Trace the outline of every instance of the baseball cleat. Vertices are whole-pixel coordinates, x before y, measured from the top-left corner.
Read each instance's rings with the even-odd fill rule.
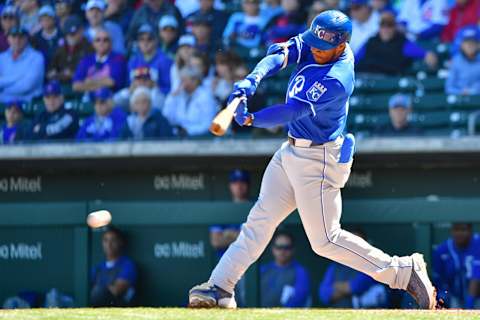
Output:
[[[429,278],[426,268],[426,264],[421,254],[416,253],[411,256],[413,264],[411,276],[407,287],[407,291],[416,301],[420,309],[435,309],[437,301],[436,300],[436,290],[433,286]]]
[[[233,309],[237,307],[237,305],[233,294],[231,294],[220,288],[207,282],[193,287],[189,292],[189,308],[214,308],[216,307]]]

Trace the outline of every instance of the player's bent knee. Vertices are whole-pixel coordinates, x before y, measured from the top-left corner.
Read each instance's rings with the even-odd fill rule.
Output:
[[[317,255],[325,257],[329,257],[335,250],[335,244],[339,237],[342,230],[340,228],[334,229],[327,233],[327,232],[320,233],[316,235],[315,239],[310,239],[311,248]]]

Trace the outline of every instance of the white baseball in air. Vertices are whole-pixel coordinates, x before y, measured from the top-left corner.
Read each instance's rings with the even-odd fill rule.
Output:
[[[90,213],[87,217],[86,221],[88,226],[92,228],[99,228],[107,225],[111,222],[112,218],[110,212],[106,210],[101,210]]]

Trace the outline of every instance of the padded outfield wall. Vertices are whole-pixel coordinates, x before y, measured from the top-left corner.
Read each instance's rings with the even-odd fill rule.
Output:
[[[277,140],[234,140],[221,139],[210,141],[184,141],[102,144],[17,146],[0,149],[0,302],[22,290],[45,291],[54,287],[73,296],[78,307],[87,304],[89,268],[101,259],[100,233],[88,230],[84,223],[85,217],[91,210],[103,208],[111,210],[115,224],[126,231],[129,241],[128,251],[137,263],[140,271],[138,298],[139,304],[155,306],[186,304],[186,290],[192,285],[206,278],[215,261],[208,239],[208,225],[223,223],[240,223],[245,219],[250,205],[233,205],[228,200],[228,171],[238,167],[249,170],[252,175],[252,200],[257,193],[262,172],[272,154],[283,141]],[[446,238],[450,221],[480,221],[480,142],[473,138],[460,140],[440,139],[381,139],[360,141],[351,178],[344,192],[344,224],[347,228],[362,225],[373,244],[391,253],[404,254],[420,249],[429,258],[433,244]],[[307,266],[312,278],[312,296],[314,305],[318,305],[316,294],[320,279],[327,262],[312,253],[299,222],[298,216],[295,212],[284,224],[298,237],[297,259]],[[247,301],[250,306],[258,305],[258,264],[247,273]],[[271,259],[268,251],[260,261]]]

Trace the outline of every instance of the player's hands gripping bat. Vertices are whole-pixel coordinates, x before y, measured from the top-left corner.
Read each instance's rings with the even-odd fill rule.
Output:
[[[239,94],[232,97],[232,99],[229,99],[229,102],[226,108],[220,111],[213,120],[210,129],[211,133],[217,136],[223,136],[228,129],[232,121],[237,108],[243,99],[246,99],[244,95]]]

